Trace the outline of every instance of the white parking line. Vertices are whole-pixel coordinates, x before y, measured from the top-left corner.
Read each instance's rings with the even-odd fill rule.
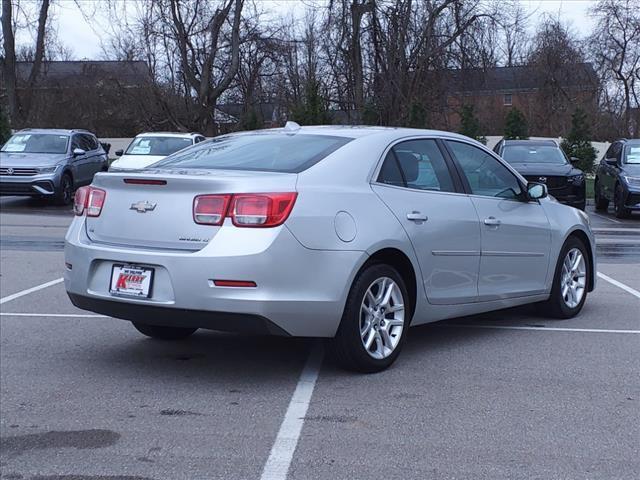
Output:
[[[8,312],[0,312],[0,316],[15,317],[44,317],[67,318],[111,318],[105,315],[87,314],[60,314],[38,313],[24,313]]]
[[[323,354],[321,343],[316,342],[307,360],[289,404],[280,428],[261,476],[261,480],[285,480],[296,448],[303,425],[305,417],[321,366]]]
[[[551,327],[523,326],[497,325],[485,325],[463,324],[453,324],[449,325],[437,325],[438,327],[447,328],[469,328],[492,329],[520,330],[541,331],[573,332],[584,333],[591,333],[636,334],[640,334],[640,330],[628,330],[606,329],[573,328]]]
[[[597,276],[602,279],[626,291],[631,294],[640,299],[640,292],[614,279],[600,272],[597,272]]]
[[[0,304],[2,304],[29,294],[57,284],[63,282],[64,278],[59,278],[42,284],[7,296],[0,299]]]

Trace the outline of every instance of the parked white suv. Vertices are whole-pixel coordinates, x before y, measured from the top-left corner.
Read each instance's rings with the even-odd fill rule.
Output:
[[[156,162],[171,154],[190,146],[205,140],[204,136],[198,133],[151,132],[142,133],[135,137],[125,151],[119,149],[114,153],[120,158],[111,163],[110,169],[118,170],[135,169],[143,168]]]

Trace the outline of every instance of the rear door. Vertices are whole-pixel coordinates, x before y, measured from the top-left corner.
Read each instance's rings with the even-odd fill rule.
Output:
[[[485,301],[510,297],[530,295],[544,292],[550,260],[551,235],[549,222],[542,206],[536,201],[525,201],[523,187],[517,177],[495,157],[488,152],[469,143],[447,140],[446,144],[458,166],[480,220],[481,240],[480,274],[478,285],[479,301]]]
[[[424,289],[431,304],[453,304],[474,302],[477,298],[477,284],[480,256],[480,229],[477,215],[469,196],[463,193],[460,181],[440,149],[439,141],[432,139],[416,139],[397,143],[388,151],[376,181],[371,187],[392,211],[407,232],[419,261]]]

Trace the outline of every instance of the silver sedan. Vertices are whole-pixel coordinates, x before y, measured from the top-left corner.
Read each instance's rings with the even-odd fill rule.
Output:
[[[328,337],[336,359],[347,368],[368,372],[383,370],[398,357],[410,326],[540,301],[551,317],[568,318],[578,314],[595,285],[595,243],[586,214],[548,198],[545,185],[530,183],[483,145],[460,135],[437,131],[370,127],[300,127],[290,122],[285,128],[223,136],[189,147],[143,170],[97,174],[92,185],[77,191],[74,208],[76,216],[66,236],[66,290],[77,307],[130,321],[143,335],[166,340],[185,338],[199,328],[292,336]]]

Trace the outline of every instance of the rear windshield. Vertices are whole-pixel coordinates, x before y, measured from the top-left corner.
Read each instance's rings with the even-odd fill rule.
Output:
[[[177,153],[168,158],[155,163],[147,168],[176,168],[241,170],[298,173],[310,167],[353,139],[349,138],[320,135],[266,133],[262,134],[234,135],[215,138],[201,143],[187,151]]]
[[[125,152],[128,155],[146,155],[167,156],[189,146],[193,143],[190,138],[170,137],[152,137],[147,136],[134,139]]]
[[[23,133],[25,134],[14,134],[1,149],[4,152],[39,153],[46,153],[63,154],[67,152],[67,148],[69,137],[68,135]]]
[[[566,159],[561,150],[557,146],[543,145],[506,145],[503,152],[502,156],[508,163],[538,163],[561,164],[567,164]]]

